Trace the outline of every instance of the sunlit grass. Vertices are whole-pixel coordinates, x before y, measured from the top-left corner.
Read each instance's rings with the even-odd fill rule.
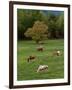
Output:
[[[17,79],[20,80],[30,80],[45,79],[56,79],[63,78],[64,76],[64,54],[63,56],[64,48],[64,41],[62,40],[47,40],[46,40],[44,45],[43,43],[44,51],[42,52],[40,52],[36,50],[36,48],[38,45],[33,41],[18,41],[18,45],[17,49],[18,47],[17,56]],[[36,72],[39,65],[44,65],[42,64],[46,65],[45,64],[49,66],[48,71],[46,72],[42,72],[38,73]],[[60,56],[55,56],[54,57],[53,52],[55,49],[59,49],[62,53],[62,55]],[[36,57],[35,61],[27,62],[27,57],[30,55],[35,55]]]

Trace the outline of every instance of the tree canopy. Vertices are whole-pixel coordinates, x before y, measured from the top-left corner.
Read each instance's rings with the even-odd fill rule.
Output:
[[[28,30],[23,34],[27,37],[30,37],[38,43],[38,42],[43,40],[46,39],[47,39],[48,31],[48,26],[42,21],[35,21],[35,22],[32,27],[33,28],[28,28]]]

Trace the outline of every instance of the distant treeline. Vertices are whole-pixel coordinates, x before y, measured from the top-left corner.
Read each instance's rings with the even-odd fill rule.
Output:
[[[48,38],[51,39],[59,39],[64,38],[64,12],[62,11],[53,11],[39,10],[28,10],[24,9],[26,10],[22,9],[18,9],[17,12],[17,21],[18,35],[18,40],[28,39],[28,40],[32,38],[25,37],[24,33],[25,33],[27,29],[33,26],[34,22],[38,20],[39,21],[44,21],[45,23],[48,27]]]

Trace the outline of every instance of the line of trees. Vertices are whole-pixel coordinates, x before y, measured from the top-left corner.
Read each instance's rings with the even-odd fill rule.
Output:
[[[42,30],[42,28],[45,28],[46,32],[44,33],[47,33],[42,36],[39,34],[41,36],[40,38],[41,40],[41,37],[44,37],[44,36],[49,38],[50,39],[55,39],[64,38],[64,13],[60,11],[58,12],[60,13],[55,12],[57,13],[54,12],[54,13],[50,11],[35,10],[30,10],[18,9],[17,12],[17,21],[18,35],[18,40],[22,40],[26,39],[24,40],[29,39],[27,40],[31,39],[30,40],[35,38],[37,37],[27,37],[27,30],[30,30],[28,31],[33,30],[35,30],[32,28],[37,28],[37,26],[36,25],[40,24],[40,21],[42,25],[43,24],[42,26],[44,26],[40,29]],[[36,24],[37,22],[39,24]],[[35,36],[35,34],[32,35]]]

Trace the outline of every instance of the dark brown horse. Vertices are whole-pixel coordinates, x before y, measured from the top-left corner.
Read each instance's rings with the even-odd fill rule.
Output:
[[[43,48],[37,48],[38,51],[43,51]]]
[[[37,51],[43,51],[44,49],[42,45],[41,45],[37,47]]]
[[[33,56],[29,56],[27,59],[28,63],[29,62],[35,59],[37,57]]]

